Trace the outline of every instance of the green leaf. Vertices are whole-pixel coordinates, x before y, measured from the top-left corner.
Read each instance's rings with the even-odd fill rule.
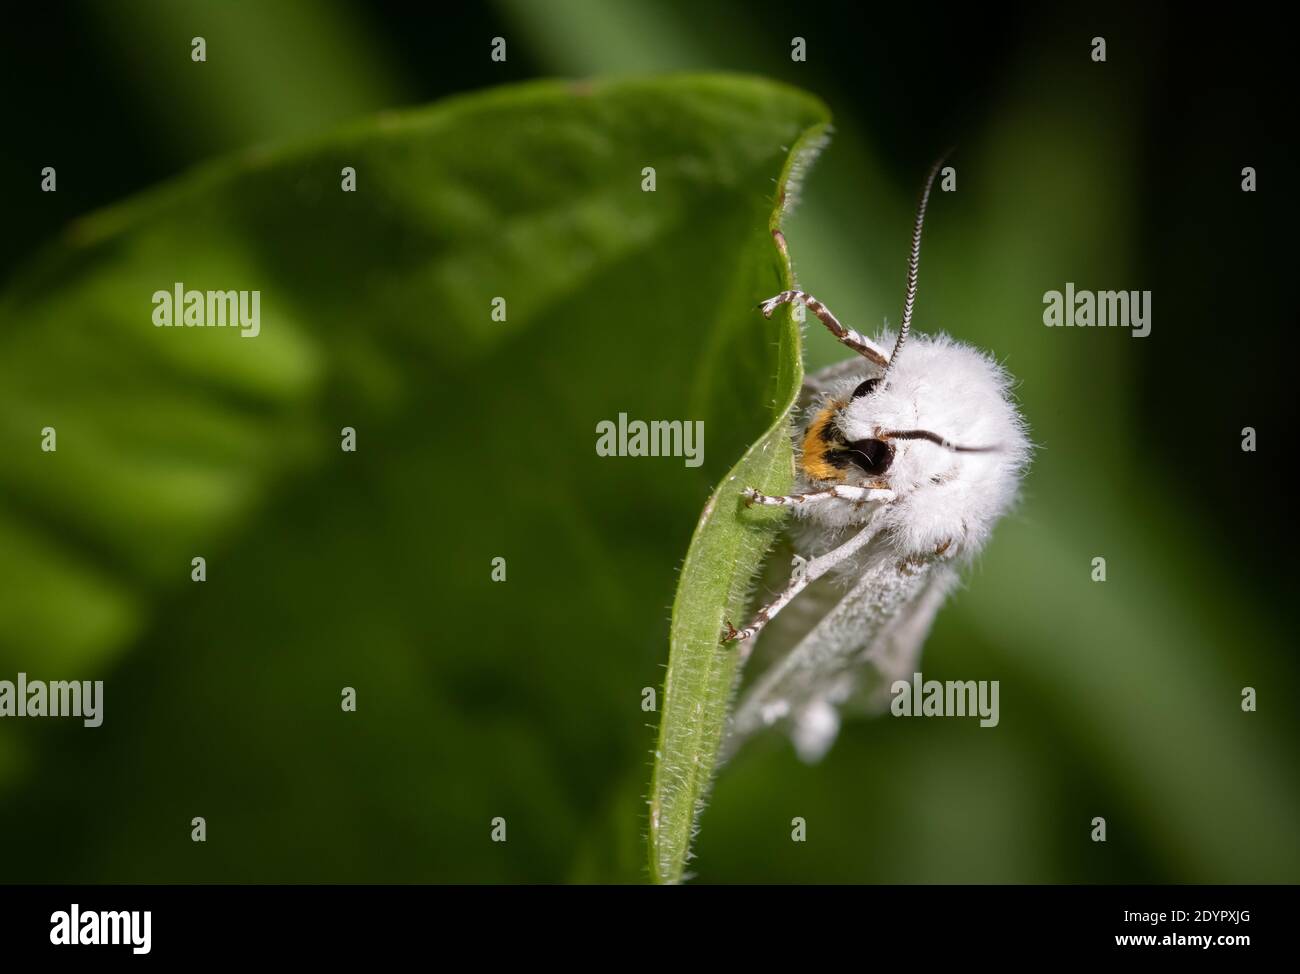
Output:
[[[750,589],[783,519],[781,508],[745,507],[740,493],[749,486],[774,495],[787,492],[793,480],[793,459],[788,419],[802,385],[801,333],[787,304],[775,317],[776,383],[766,398],[753,400],[755,410],[767,403],[769,424],[762,436],[750,447],[713,492],[697,524],[680,577],[672,617],[670,654],[650,799],[650,866],[656,883],[677,883],[683,878],[697,824],[712,779],[737,674],[737,649],[718,640],[726,622],[743,625]],[[778,202],[765,233],[754,235],[746,248],[750,271],[743,269],[736,307],[737,327],[757,331],[764,323],[755,307],[761,300],[794,285],[779,225],[788,200],[798,190],[797,179],[825,139],[823,125],[808,130],[794,148],[781,175]]]
[[[104,727],[8,721],[0,761],[0,830],[28,838],[5,862],[13,881],[543,881],[644,879],[636,837],[645,824],[636,802],[648,740],[640,691],[658,681],[674,572],[706,492],[781,411],[797,378],[790,325],[765,322],[752,307],[787,274],[767,231],[779,179],[795,142],[827,117],[816,100],[784,86],[744,77],[695,76],[599,83],[538,82],[370,120],[306,146],[251,151],[80,222],[10,284],[0,303],[0,675],[106,680]],[[229,328],[154,328],[151,296],[178,283],[194,289],[261,290],[261,334],[248,340]],[[596,425],[619,417],[705,422],[704,460],[597,456]],[[188,840],[191,816],[207,817],[211,855]],[[488,840],[493,818],[508,820],[508,845]],[[357,713],[340,713],[343,686],[357,689]],[[190,581],[192,557],[207,558],[207,582]],[[356,168],[357,192],[340,192],[342,167]],[[44,426],[57,428],[57,452],[39,450]],[[357,430],[357,452],[339,450],[343,427]],[[507,581],[491,580],[493,558],[507,559]],[[656,168],[656,192],[641,191],[645,166]],[[491,318],[494,297],[507,299],[506,321]]]

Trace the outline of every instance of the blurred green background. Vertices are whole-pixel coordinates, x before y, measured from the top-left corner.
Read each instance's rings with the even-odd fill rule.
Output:
[[[641,688],[661,682],[675,573],[708,490],[763,425],[739,392],[708,427],[704,468],[666,459],[593,462],[589,429],[602,417],[681,418],[742,345],[712,346],[707,321],[727,292],[727,247],[765,219],[759,175],[779,171],[780,111],[717,119],[711,165],[682,174],[701,188],[645,221],[602,196],[587,209],[528,209],[556,184],[584,185],[585,129],[561,132],[552,156],[476,157],[501,124],[525,139],[527,111],[484,122],[467,146],[412,151],[375,113],[522,80],[737,70],[785,81],[826,101],[836,128],[786,229],[798,281],[863,331],[898,315],[913,196],[928,163],[952,143],[959,190],[933,202],[916,323],[991,349],[1013,373],[1039,450],[1021,505],[941,615],[924,657],[927,677],[1001,680],[1001,723],[878,720],[850,724],[824,764],[807,768],[775,737],[750,749],[717,780],[692,868],[704,882],[1293,882],[1299,880],[1294,532],[1282,457],[1295,432],[1290,375],[1293,160],[1277,123],[1291,87],[1274,24],[1202,21],[1168,7],[1088,6],[1087,11],[873,11],[837,4],[508,2],[418,13],[398,4],[154,2],[60,5],[0,37],[7,72],[0,343],[0,674],[108,680],[105,725],[94,732],[56,721],[0,721],[0,881],[643,881],[645,796],[655,715],[641,712]],[[189,248],[233,276],[265,274],[300,297],[281,339],[155,356],[130,346],[131,305],[114,268],[155,265],[169,283],[169,254]],[[287,235],[280,217],[337,190],[332,148],[317,187],[261,144],[313,140],[353,122],[364,192],[387,170],[416,184]],[[234,153],[250,170],[251,196],[196,195],[192,223],[113,242],[132,212],[186,210],[184,193],[72,222],[203,162]],[[1065,284],[1153,291],[1153,334],[1043,328],[1042,293]],[[530,297],[498,332],[454,327],[497,292],[472,288],[489,271]],[[639,127],[664,132],[663,106],[633,102],[597,123],[623,136],[628,161],[679,147],[637,143]],[[48,404],[60,404],[60,475],[31,455]],[[710,146],[708,106],[680,105],[683,147]],[[360,463],[341,467],[332,447],[342,424],[360,428]],[[808,332],[808,369],[841,357],[821,331]],[[498,212],[525,215],[504,248],[487,243]],[[207,553],[210,582],[188,583],[189,555]],[[465,192],[419,186],[422,172],[464,181]],[[342,685],[359,688],[358,714],[338,713]],[[571,264],[531,267],[529,256],[553,248]],[[189,842],[190,816],[207,816],[209,842]],[[1260,192],[1240,192],[1241,166],[1260,170]],[[509,581],[490,583],[489,558],[507,556]],[[38,192],[44,165],[58,167],[58,193]],[[191,36],[207,38],[209,63],[190,63]],[[1241,427],[1259,428],[1259,453],[1240,451]],[[1258,688],[1259,712],[1241,713],[1241,687]],[[489,842],[492,817],[508,819],[509,842]],[[791,37],[807,38],[808,62],[790,62]],[[1088,841],[1096,815],[1108,819],[1108,843]],[[808,820],[808,842],[789,842],[794,815]],[[1107,64],[1088,59],[1096,34],[1108,40]],[[487,57],[495,35],[509,41],[504,65]],[[420,303],[437,281],[445,315]],[[1108,582],[1090,581],[1095,556],[1107,558]]]

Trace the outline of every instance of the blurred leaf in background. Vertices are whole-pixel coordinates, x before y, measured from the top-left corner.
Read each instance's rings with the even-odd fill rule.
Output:
[[[776,348],[753,313],[753,296],[780,279],[767,224],[790,145],[825,115],[812,98],[756,79],[700,77],[590,85],[551,83],[509,88],[359,125],[300,150],[254,151],[85,220],[13,284],[0,307],[3,479],[0,671],[107,677],[105,725],[97,731],[6,722],[4,834],[26,837],[7,859],[7,878],[85,880],[554,880],[581,875],[639,880],[644,758],[649,749],[641,688],[658,685],[673,573],[710,484],[769,422],[749,404],[772,399]],[[261,335],[246,341],[230,330],[154,329],[150,294],[173,285],[262,290]],[[620,415],[705,422],[705,464],[596,456],[596,424]],[[43,425],[58,428],[58,453],[35,449]],[[208,819],[208,845],[189,842],[191,816]],[[188,580],[194,554],[208,558],[208,582]],[[342,687],[357,689],[357,715],[340,713]],[[508,846],[490,842],[490,821],[506,818]],[[357,453],[339,450],[341,428],[357,429]],[[356,168],[358,192],[340,192],[342,167]],[[656,167],[656,191],[642,191],[644,166]],[[495,557],[505,558],[506,580],[491,579]]]

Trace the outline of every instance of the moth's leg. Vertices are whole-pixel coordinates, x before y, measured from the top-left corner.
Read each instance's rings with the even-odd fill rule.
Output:
[[[792,507],[812,503],[819,503],[835,499],[840,499],[854,502],[877,501],[891,501],[894,497],[894,491],[885,488],[837,485],[825,490],[801,494],[785,495],[765,495],[752,488],[747,488],[742,492],[747,506],[754,505]]]
[[[937,544],[932,552],[914,554],[901,560],[898,565],[900,572],[913,573],[923,571],[936,562],[950,561],[957,555],[957,549],[954,545],[953,540],[950,538]]]
[[[803,304],[818,317],[833,335],[842,343],[882,367],[889,363],[885,353],[864,336],[853,329],[842,325],[829,309],[817,299],[808,293],[798,290],[786,290],[762,302],[760,308],[765,317],[770,317],[779,305],[797,301]]]
[[[796,556],[791,577],[787,586],[776,598],[761,609],[749,626],[738,631],[728,623],[722,638],[723,643],[751,639],[809,584],[850,558],[871,540],[876,530],[870,525],[864,528],[842,545],[809,561]]]

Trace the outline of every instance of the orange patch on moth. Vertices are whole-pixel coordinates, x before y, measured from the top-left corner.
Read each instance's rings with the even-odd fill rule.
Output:
[[[814,417],[807,430],[803,442],[800,461],[803,471],[810,479],[826,481],[842,481],[846,479],[844,472],[827,461],[826,454],[835,446],[823,439],[823,433],[845,403],[833,401]]]

